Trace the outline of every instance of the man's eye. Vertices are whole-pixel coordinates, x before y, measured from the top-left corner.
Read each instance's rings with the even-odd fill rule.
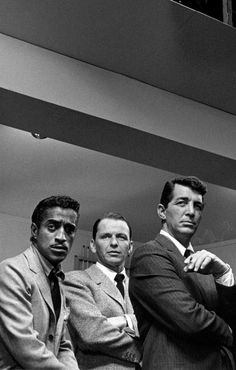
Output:
[[[67,226],[69,227],[65,227],[65,232],[69,235],[73,234],[75,231],[75,227],[73,226]]]
[[[176,204],[179,206],[183,206],[182,207],[186,205],[186,202],[182,200],[180,202],[179,200]]]
[[[107,235],[109,234],[105,234],[101,236],[101,239],[107,239],[111,237],[112,236]]]
[[[122,241],[127,240],[127,239],[126,235],[119,235],[118,234],[117,239],[122,240]]]
[[[48,226],[48,230],[51,231],[55,231],[56,228],[54,224],[49,224]]]
[[[203,204],[195,204],[195,209],[200,210],[200,211],[203,210]]]

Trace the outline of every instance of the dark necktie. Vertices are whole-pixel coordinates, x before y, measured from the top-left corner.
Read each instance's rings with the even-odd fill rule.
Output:
[[[186,249],[184,253],[184,257],[186,258],[190,256],[190,255],[194,253],[192,250],[188,249]]]
[[[124,299],[124,288],[123,281],[125,277],[124,274],[117,274],[114,279],[117,283],[116,285],[120,292]]]
[[[61,301],[61,297],[59,285],[59,280],[57,275],[58,271],[54,269],[52,269],[49,275],[49,277],[51,285],[51,290],[52,300],[56,317],[56,319],[57,321],[60,313]]]

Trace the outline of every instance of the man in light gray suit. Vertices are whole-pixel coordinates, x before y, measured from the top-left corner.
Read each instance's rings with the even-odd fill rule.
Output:
[[[128,294],[128,279],[124,267],[127,255],[132,252],[131,229],[128,223],[121,215],[109,212],[95,222],[93,229],[93,238],[90,244],[91,251],[97,255],[98,262],[84,271],[73,271],[66,274],[66,278],[64,282],[70,311],[68,326],[78,363],[81,370],[104,369],[134,369],[139,367],[140,354],[136,319],[133,313],[133,309]]]
[[[65,305],[65,299],[58,280],[65,277],[60,265],[67,255],[72,245],[77,227],[79,216],[79,203],[67,196],[53,196],[41,201],[35,209],[32,216],[31,235],[31,245],[22,253],[15,257],[7,259],[0,264],[0,370],[22,369],[33,370],[78,370],[78,365],[73,353],[71,344],[65,337],[65,323],[68,317],[68,310]]]

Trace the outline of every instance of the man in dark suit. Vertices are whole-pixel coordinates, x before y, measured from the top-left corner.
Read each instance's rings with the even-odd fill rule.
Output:
[[[18,369],[36,370],[79,370],[70,342],[65,338],[65,324],[69,314],[66,306],[63,292],[59,284],[59,279],[63,279],[64,275],[60,265],[67,255],[72,245],[79,220],[79,203],[67,196],[53,196],[41,201],[36,207],[32,215],[31,234],[31,245],[22,253],[15,257],[7,259],[0,264],[0,370]]]
[[[155,239],[136,249],[132,257],[130,276],[130,296],[138,322],[143,349],[143,370],[170,370],[174,369],[185,370],[213,370],[234,369],[234,362],[231,349],[233,342],[232,330],[223,318],[222,306],[220,304],[217,286],[227,289],[234,284],[234,277],[230,267],[214,255],[206,251],[202,251],[192,255],[193,249],[190,242],[199,225],[204,205],[205,185],[195,177],[179,177],[167,182],[163,190],[160,203],[158,207],[158,215],[162,222],[162,229]]]
[[[102,218],[97,220],[93,227],[93,237],[90,243],[90,250],[97,255],[98,262],[84,271],[73,271],[66,274],[66,278],[64,282],[70,311],[68,326],[78,363],[81,370],[90,370],[99,369],[116,370],[135,369],[140,360],[137,325],[133,310],[128,294],[128,278],[124,269],[126,257],[132,252],[131,229],[124,217],[115,213],[107,213]]]

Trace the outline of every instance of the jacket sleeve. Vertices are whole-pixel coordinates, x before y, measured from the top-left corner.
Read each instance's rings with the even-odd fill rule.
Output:
[[[11,357],[10,362],[17,363],[19,368],[25,369],[62,370],[68,370],[67,365],[59,360],[46,346],[39,338],[38,333],[33,327],[34,317],[32,311],[32,303],[31,287],[27,278],[27,272],[12,263],[5,262],[0,263],[0,333],[3,358],[5,353],[7,358]],[[68,342],[66,345],[62,343],[62,351],[68,351]],[[76,362],[74,369],[78,369]]]
[[[230,286],[230,287],[222,285],[217,283],[216,286],[220,301],[221,314],[224,319],[229,323],[230,327],[236,331],[236,321],[235,317],[236,307],[236,285]]]
[[[158,325],[171,335],[201,343],[217,343],[221,345],[232,346],[232,336],[229,328],[225,321],[212,310],[208,310],[205,306],[203,301],[199,302],[194,298],[194,294],[190,293],[183,278],[178,271],[177,265],[170,257],[167,251],[153,247],[147,245],[135,251],[133,256],[131,269],[130,286],[130,297],[139,321],[142,312],[150,324],[156,323]],[[189,276],[195,289],[199,289],[198,284],[194,285],[194,276]]]
[[[99,353],[103,354],[127,361],[134,362],[140,362],[140,356],[139,345],[136,339],[131,336],[124,330],[120,330],[108,322],[107,317],[103,315],[96,303],[93,293],[93,289],[91,289],[91,284],[95,284],[88,278],[79,277],[78,271],[70,273],[66,274],[66,278],[64,282],[65,286],[66,295],[70,309],[70,314],[68,326],[73,344],[76,350],[78,347],[81,351],[88,352]]]

